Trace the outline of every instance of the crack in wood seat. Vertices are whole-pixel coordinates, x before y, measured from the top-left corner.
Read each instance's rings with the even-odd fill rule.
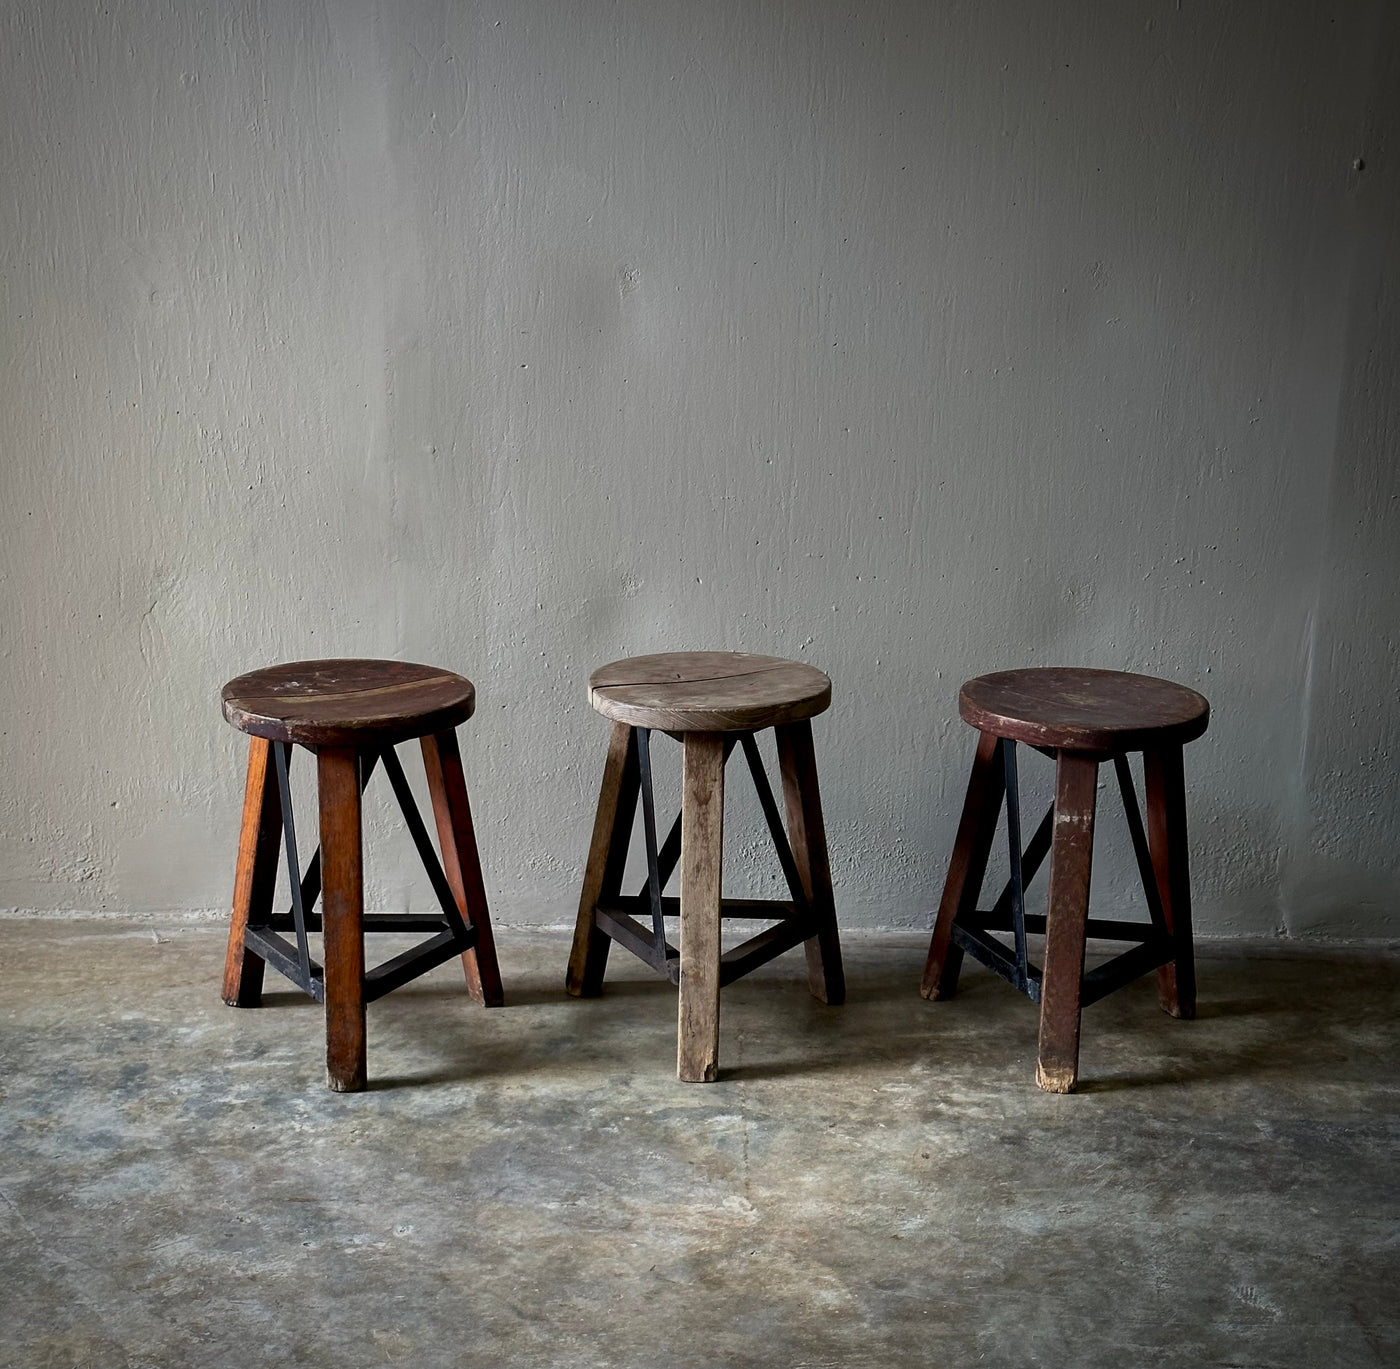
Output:
[[[822,671],[805,664],[775,657],[729,652],[683,652],[642,656],[613,662],[594,672],[590,679],[590,703],[600,714],[632,726],[671,732],[704,731],[714,732],[753,731],[808,719],[825,711],[831,700],[831,681]]]
[[[829,706],[832,686],[826,674],[808,665],[775,657],[729,652],[685,652],[636,657],[602,666],[590,678],[590,701],[613,724],[566,980],[567,991],[578,997],[600,994],[610,945],[614,940],[679,985],[677,1073],[686,1082],[707,1082],[717,1078],[720,989],[798,944],[805,947],[810,991],[831,1006],[843,1002],[845,990],[810,720]],[[789,889],[790,900],[725,899],[722,889],[725,766],[739,749],[743,753]],[[682,743],[682,807],[664,842],[658,842],[651,775],[652,731],[661,731]],[[646,847],[647,883],[636,896],[623,895],[622,882],[639,799]],[[787,823],[786,831],[763,764],[755,733],[774,729]],[[725,917],[768,919],[773,925],[729,951],[722,948],[721,929]],[[680,900],[663,897],[665,885],[679,866]],[[666,917],[679,918],[679,951],[667,939]]]
[[[1099,669],[1051,667],[997,672],[968,681],[959,692],[959,713],[981,733],[921,983],[924,998],[945,1000],[955,991],[966,952],[1041,1005],[1037,1081],[1047,1092],[1071,1092],[1078,1082],[1081,1008],[1155,970],[1161,1007],[1174,1017],[1194,1017],[1196,993],[1191,921],[1183,746],[1205,733],[1210,705],[1197,691],[1154,677]],[[1101,763],[1113,764],[1150,919],[1147,923],[1089,918],[1088,911],[1098,772]],[[1054,758],[1056,769],[1054,801],[1027,843],[1022,845],[1017,753],[1018,742]],[[1010,877],[992,909],[979,908],[980,894],[1003,806]],[[1024,890],[1048,855],[1051,863],[1046,913],[1027,913]],[[1083,971],[1088,937],[1134,943],[1132,948],[1087,972]],[[1146,815],[1145,827],[1129,762],[1130,752],[1142,752]],[[1045,936],[1043,969],[1028,959],[1027,935]]]
[[[282,664],[251,672],[229,682],[222,691],[223,716],[251,738],[223,992],[224,1002],[240,1008],[260,1004],[264,969],[268,963],[325,1006],[327,1080],[332,1089],[348,1092],[366,1087],[366,1003],[459,955],[470,994],[488,1007],[503,1004],[503,993],[455,727],[473,714],[476,693],[470,680],[440,668],[390,660],[336,659]],[[361,796],[376,767],[387,775],[442,910],[439,914],[364,915]],[[298,857],[289,773],[296,744],[315,752],[321,845],[302,871]],[[395,750],[397,743],[417,739],[421,750],[442,858],[434,849]],[[366,932],[435,933],[415,947],[366,971],[364,937]],[[273,911],[281,850],[285,849],[291,911]],[[312,961],[306,936],[319,930],[324,935],[323,965]],[[280,935],[295,932],[295,946]]]

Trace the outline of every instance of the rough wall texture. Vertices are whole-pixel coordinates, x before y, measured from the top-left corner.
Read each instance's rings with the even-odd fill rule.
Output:
[[[1199,686],[1215,705],[1214,729],[1189,752],[1200,922],[1206,931],[1384,935],[1398,932],[1396,705],[1397,123],[1396,25],[1384,0],[1348,5],[670,3],[17,3],[0,10],[0,442],[1,446],[0,906],[27,909],[206,910],[226,902],[240,789],[241,739],[218,718],[219,684],[252,665],[319,654],[393,655],[445,664],[476,679],[482,707],[462,736],[491,892],[503,921],[569,921],[605,739],[583,689],[591,666],[636,651],[708,645],[794,655],[832,673],[837,703],[817,727],[841,912],[849,926],[925,926],[936,902],[972,743],[952,704],[962,677],[1020,663],[1083,663],[1156,672]],[[429,892],[378,808],[368,848],[374,903],[397,908]],[[733,885],[762,886],[772,875],[742,801],[734,818]],[[1097,878],[1105,894],[1131,885],[1125,842],[1110,821]]]

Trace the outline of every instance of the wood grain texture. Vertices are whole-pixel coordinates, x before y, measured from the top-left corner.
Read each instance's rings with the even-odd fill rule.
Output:
[[[835,1007],[845,1002],[845,981],[836,917],[827,844],[810,722],[806,720],[776,728],[776,740],[784,795],[789,843],[811,914],[818,932],[804,942],[810,991],[819,1000]]]
[[[590,702],[597,711],[618,722],[675,733],[756,730],[811,718],[830,706],[831,682],[823,672],[805,664],[773,657],[726,652],[681,652],[644,656],[613,662],[595,671],[590,679]]]
[[[1158,969],[1159,1002],[1163,1010],[1177,1018],[1195,1018],[1196,994],[1183,759],[1181,746],[1169,746],[1147,751],[1144,755],[1148,844],[1164,920],[1174,946],[1174,962]]]
[[[265,962],[244,945],[245,928],[265,924],[272,913],[282,836],[280,796],[272,756],[272,742],[253,736],[250,743],[231,917],[222,990],[223,1001],[233,1007],[256,1007],[260,1004]]]
[[[471,811],[455,732],[449,729],[421,738],[421,747],[439,840],[443,870],[461,916],[476,932],[476,944],[461,953],[466,983],[473,998],[488,1007],[504,1006],[504,994]]]
[[[922,997],[931,1000],[950,997],[955,993],[963,956],[962,949],[952,943],[952,929],[957,919],[975,909],[981,890],[1005,790],[1005,778],[998,737],[989,732],[980,733],[955,842],[931,939],[921,986]]]
[[[1070,1093],[1078,1081],[1080,1002],[1092,858],[1098,762],[1093,755],[1064,751],[1057,756],[1056,790],[1039,1037],[1038,1085],[1047,1092]]]
[[[323,892],[322,896],[327,1082],[336,1091],[361,1091],[366,1085],[366,1031],[364,998],[363,883],[361,828],[361,800],[356,750],[349,747],[323,747],[318,754],[318,780]]]
[[[282,664],[248,673],[227,683],[222,692],[224,717],[236,728],[261,737],[306,745],[379,746],[454,728],[473,714],[475,699],[474,685],[462,676],[431,666],[388,660],[332,659]]]
[[[684,739],[681,873],[678,1077],[685,1082],[711,1082],[717,1077],[719,1030],[724,779],[724,739],[720,733],[691,732]]]
[[[977,729],[1037,746],[1104,753],[1143,749],[1149,745],[1182,744],[1202,735],[1209,722],[1209,703],[1197,692],[1169,681],[1125,672],[1078,668],[1035,668],[987,674],[964,683],[958,700],[962,718]]]
[[[612,728],[577,915],[575,933],[566,975],[566,990],[575,997],[594,997],[601,992],[611,941],[596,925],[596,906],[601,902],[615,902],[620,892],[640,784],[636,744],[631,727],[618,722]]]

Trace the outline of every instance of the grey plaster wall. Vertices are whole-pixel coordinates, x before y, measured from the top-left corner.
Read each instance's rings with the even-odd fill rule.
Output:
[[[1017,664],[1083,663],[1160,673],[1199,686],[1215,705],[1214,729],[1189,752],[1200,920],[1205,931],[1376,936],[1400,931],[1396,758],[1397,79],[1389,4],[704,3],[65,3],[13,0],[0,10],[0,568],[0,905],[23,910],[206,910],[226,902],[240,792],[241,739],[218,718],[218,686],[252,665],[321,654],[393,655],[445,664],[477,680],[481,708],[462,738],[497,917],[518,924],[569,922],[606,732],[584,699],[591,667],[631,652],[710,645],[797,656],[829,670],[837,701],[817,729],[842,916],[848,926],[923,927],[936,901],[972,741],[952,702],[965,676]],[[379,807],[369,832],[372,902],[396,909],[429,893]],[[760,889],[773,877],[741,797],[733,820],[732,884]],[[1126,893],[1132,880],[1121,833],[1107,817],[1098,893]]]

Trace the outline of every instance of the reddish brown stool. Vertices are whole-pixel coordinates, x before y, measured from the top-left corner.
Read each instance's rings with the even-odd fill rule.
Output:
[[[223,715],[251,739],[223,997],[231,1007],[259,1006],[265,964],[269,964],[326,1007],[328,1085],[337,1092],[366,1087],[365,1005],[460,953],[470,994],[489,1007],[504,1001],[455,727],[474,712],[474,685],[452,672],[406,662],[350,659],[288,663],[242,675],[223,687]],[[382,764],[442,907],[441,915],[364,915],[361,796],[377,764]],[[321,844],[303,874],[299,868],[288,775],[294,743],[316,754]],[[396,743],[420,741],[441,849],[439,862],[395,751]],[[428,940],[366,972],[365,932],[434,933]],[[292,906],[287,914],[272,911],[280,846],[285,844]],[[310,960],[307,933],[322,930],[325,967]],[[279,933],[295,932],[295,946]]]
[[[959,693],[960,714],[981,733],[925,969],[921,994],[931,1000],[953,995],[965,951],[1041,1004],[1037,1083],[1048,1092],[1070,1093],[1077,1083],[1081,1008],[1156,969],[1161,1007],[1175,1017],[1194,1017],[1196,992],[1192,939],[1182,748],[1207,730],[1210,706],[1200,693],[1164,680],[1111,670],[1040,668],[995,673],[970,680]],[[1098,766],[1113,762],[1149,912],[1149,923],[1089,919],[1088,908]],[[1023,850],[1016,758],[1018,741],[1056,760],[1055,801]],[[991,911],[977,907],[1004,798],[1011,877]],[[1047,915],[1026,914],[1023,892],[1048,853],[1051,861]],[[1135,942],[1133,948],[1084,974],[1085,937]],[[1147,817],[1145,832],[1127,756],[1134,751],[1143,754]],[[1027,934],[1045,935],[1043,971],[1027,961]],[[1012,933],[1010,947],[994,932]]]
[[[613,725],[565,987],[576,997],[600,994],[610,945],[614,939],[679,986],[678,1076],[688,1082],[709,1082],[717,1077],[720,989],[798,944],[806,944],[809,989],[820,1001],[837,1006],[845,991],[810,720],[830,706],[831,683],[814,667],[777,658],[725,652],[694,652],[645,656],[604,665],[590,679],[590,701]],[[722,895],[724,768],[735,746],[743,749],[792,901],[728,899]],[[658,848],[651,774],[651,731],[667,734],[683,744],[683,808]],[[622,896],[622,883],[638,797],[642,800],[648,880],[636,897]],[[757,748],[756,733],[774,729],[787,817],[786,834]],[[721,920],[724,916],[774,921],[772,927],[726,952],[721,949]],[[680,900],[662,896],[677,863],[681,869]],[[667,941],[665,918],[679,916],[679,951]]]

